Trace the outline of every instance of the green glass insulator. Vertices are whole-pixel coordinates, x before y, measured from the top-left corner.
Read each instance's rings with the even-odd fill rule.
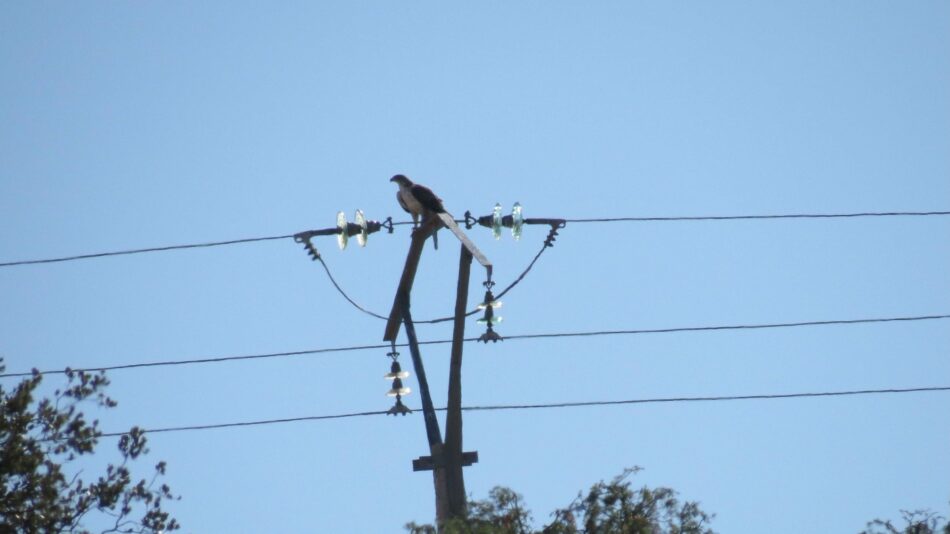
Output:
[[[512,209],[512,235],[515,240],[520,240],[522,233],[524,222],[523,213],[523,209],[520,203],[516,202]]]
[[[355,214],[355,223],[361,228],[360,233],[356,235],[358,244],[362,247],[365,247],[368,239],[368,226],[367,221],[363,212],[358,209]]]
[[[346,247],[348,242],[347,221],[344,213],[341,210],[337,215],[337,226],[341,231],[337,235],[337,240],[339,248],[343,251]]]
[[[499,204],[497,202],[493,210],[492,221],[492,234],[496,240],[500,239],[503,225],[502,206]]]

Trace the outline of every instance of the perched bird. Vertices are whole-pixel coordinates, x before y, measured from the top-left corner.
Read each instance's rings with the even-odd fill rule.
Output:
[[[414,183],[404,175],[398,174],[389,179],[400,187],[396,195],[401,207],[412,216],[414,227],[419,225],[420,219],[423,223],[434,214],[445,212],[441,199],[428,188]],[[433,245],[438,249],[437,234],[433,232]]]

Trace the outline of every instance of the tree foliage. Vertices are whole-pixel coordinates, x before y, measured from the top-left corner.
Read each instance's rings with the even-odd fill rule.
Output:
[[[950,534],[950,522],[946,522],[945,518],[929,510],[918,510],[912,511],[900,510],[904,527],[897,527],[889,520],[875,519],[867,524],[867,529],[859,534]]]
[[[586,495],[580,494],[567,507],[553,511],[551,522],[539,530],[533,529],[531,513],[526,510],[521,496],[508,488],[498,487],[491,490],[487,499],[469,503],[468,517],[448,520],[442,530],[442,534],[714,534],[708,525],[714,516],[702,511],[696,502],[681,502],[674,490],[665,487],[632,489],[629,477],[640,468],[626,470],[609,482],[600,481],[592,486]],[[411,534],[436,534],[434,525],[419,525],[410,522],[405,528]]]
[[[161,507],[165,501],[174,498],[169,487],[163,483],[156,487],[157,479],[165,474],[165,462],[159,462],[151,479],[133,480],[129,464],[147,452],[145,434],[135,426],[118,440],[119,463],[107,466],[105,473],[87,482],[72,462],[82,456],[92,454],[102,434],[96,421],[87,421],[79,406],[86,404],[106,408],[114,407],[117,403],[103,393],[109,382],[104,373],[66,370],[67,386],[54,392],[53,398],[34,399],[34,395],[44,376],[34,369],[33,374],[8,391],[0,383],[0,532],[91,533],[84,525],[91,522],[104,526],[100,532],[155,533],[179,529],[179,524]],[[0,373],[6,368],[0,358]]]

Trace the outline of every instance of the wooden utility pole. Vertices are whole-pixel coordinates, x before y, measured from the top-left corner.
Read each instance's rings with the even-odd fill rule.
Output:
[[[449,505],[447,482],[444,466],[435,461],[444,457],[443,452],[444,447],[429,389],[414,327],[411,317],[409,294],[400,290],[399,301],[414,367],[419,385],[422,402],[425,425],[432,463],[433,478],[435,489],[436,515],[438,525],[443,524],[446,518],[453,515]],[[418,470],[416,464],[421,458],[413,463],[414,470]]]
[[[436,520],[440,528],[448,518],[466,516],[466,498],[462,468],[478,461],[477,452],[462,452],[461,383],[462,354],[471,263],[474,257],[485,269],[490,280],[492,265],[455,223],[453,216],[441,212],[414,231],[407,259],[384,335],[384,341],[395,342],[401,323],[404,325],[416,374],[418,378],[430,454],[412,461],[414,471],[432,470],[435,490]],[[411,315],[410,302],[411,290],[426,239],[440,226],[446,226],[461,242],[460,260],[451,354],[446,423],[446,437],[443,443],[429,389]]]
[[[462,454],[461,379],[462,358],[467,304],[472,255],[463,242],[461,247],[451,355],[450,364],[444,453],[446,461],[446,481],[450,511],[459,510],[466,511],[466,495],[462,470],[463,464]]]

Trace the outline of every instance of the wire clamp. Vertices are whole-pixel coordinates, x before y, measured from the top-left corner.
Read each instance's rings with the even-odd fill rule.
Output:
[[[321,259],[320,253],[318,251],[311,241],[312,232],[302,232],[294,236],[295,241],[303,244],[305,250],[313,262]]]
[[[545,240],[544,245],[546,247],[553,247],[557,236],[558,236],[558,230],[562,229],[566,226],[566,222],[562,221],[557,222],[551,222],[551,229],[548,234]]]
[[[467,230],[470,230],[476,224],[479,222],[471,213],[468,209],[465,213],[464,223]]]

